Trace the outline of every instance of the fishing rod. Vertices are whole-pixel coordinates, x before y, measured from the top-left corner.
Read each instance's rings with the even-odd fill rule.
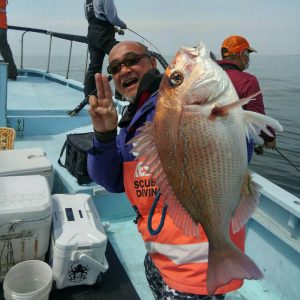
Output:
[[[300,171],[287,157],[276,147],[274,148],[285,160],[299,172],[300,172]]]
[[[139,34],[133,30],[127,27],[127,31],[128,30],[135,34],[147,42],[152,46],[161,54],[160,50],[152,43],[144,37]]]
[[[275,148],[273,149],[282,156],[290,165],[296,169],[296,171],[300,172],[299,168],[296,167],[295,164],[290,161],[276,146]],[[254,148],[255,153],[258,155],[263,155],[264,153],[264,145],[259,145]]]
[[[78,113],[89,103],[89,96],[94,95],[98,94],[97,93],[97,89],[95,88],[91,93],[80,102],[78,106],[68,113],[71,117],[75,116]],[[108,81],[111,81],[112,77],[110,74],[107,78],[108,78]]]

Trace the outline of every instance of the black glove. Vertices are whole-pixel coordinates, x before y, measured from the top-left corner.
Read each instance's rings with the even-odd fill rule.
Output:
[[[119,35],[124,35],[124,30],[120,29],[118,32]]]

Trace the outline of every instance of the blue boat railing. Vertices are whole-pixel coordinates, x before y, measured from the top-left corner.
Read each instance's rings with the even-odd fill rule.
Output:
[[[75,42],[87,44],[87,38],[84,36],[69,34],[54,32],[42,29],[32,28],[27,27],[13,26],[9,25],[7,29],[14,30],[23,31],[21,38],[21,51],[20,55],[21,59],[20,68],[23,69],[24,67],[24,42],[25,34],[29,32],[31,32],[41,34],[49,35],[49,43],[48,52],[47,67],[46,72],[49,73],[50,69],[51,55],[52,43],[53,37],[70,41],[70,45],[68,59],[68,63],[65,78],[68,79],[69,77],[71,57],[72,55],[72,50],[73,42]],[[86,54],[85,66],[85,70],[84,74],[86,73],[88,61],[88,49],[87,47]]]
[[[7,79],[6,81],[7,73],[7,64],[2,62],[0,62],[0,127],[5,127],[6,125],[6,117],[7,103],[6,98],[7,100]]]

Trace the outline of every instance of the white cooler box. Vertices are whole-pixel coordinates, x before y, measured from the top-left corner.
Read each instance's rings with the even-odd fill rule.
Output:
[[[49,245],[51,228],[52,214],[52,203],[51,196],[47,180],[43,176],[37,175],[29,175],[27,176],[16,176],[0,177],[0,281],[3,281],[5,275],[10,268],[19,262],[26,260],[37,259],[44,260]]]
[[[87,285],[94,285],[101,277],[101,273],[104,273],[108,268],[108,264],[105,255],[107,240],[104,228],[91,197],[87,194],[65,195],[67,194],[56,194],[52,196],[53,202],[53,219],[51,237],[50,264],[53,270],[53,277],[56,283],[58,290],[68,286]]]
[[[50,189],[52,192],[53,184],[53,179],[54,175],[53,168],[51,161],[47,158],[45,153],[43,149],[38,147],[39,148],[31,148],[19,149],[0,151],[0,176],[5,176],[28,175],[41,175],[46,177],[48,181]]]

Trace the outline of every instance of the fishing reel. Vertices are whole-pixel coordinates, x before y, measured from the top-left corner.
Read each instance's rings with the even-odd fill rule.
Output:
[[[124,35],[125,34],[124,30],[115,26],[114,28],[116,33],[117,32],[119,35]]]
[[[264,153],[264,145],[258,145],[254,147],[254,150],[255,154],[259,155],[263,155]]]

